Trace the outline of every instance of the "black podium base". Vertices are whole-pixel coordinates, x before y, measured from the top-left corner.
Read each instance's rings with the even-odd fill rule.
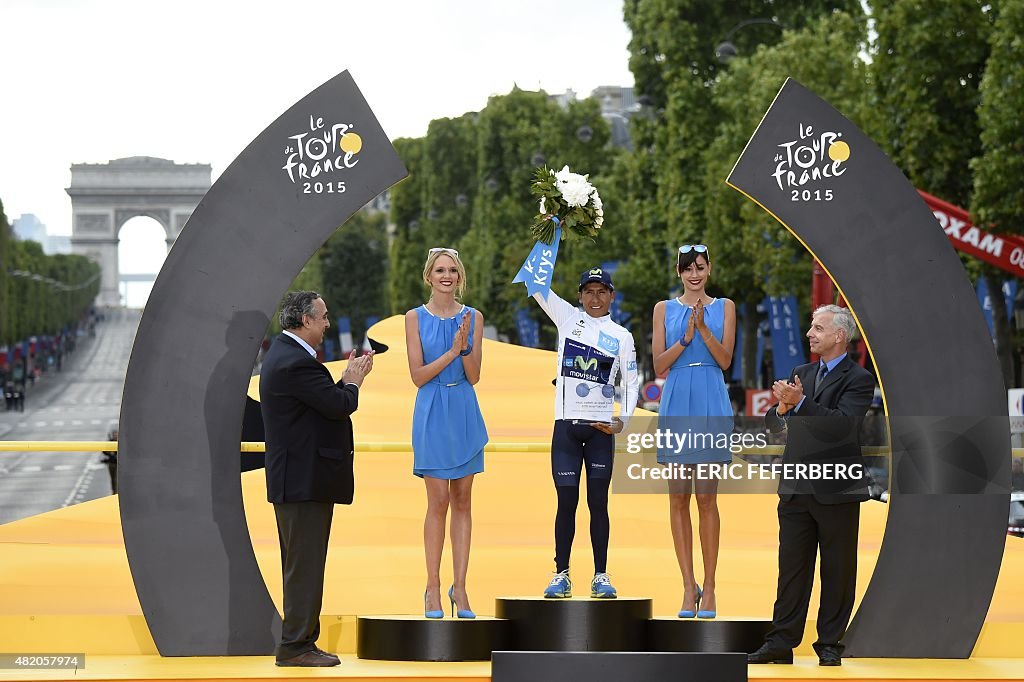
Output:
[[[495,651],[492,660],[492,682],[564,682],[568,680],[585,680],[589,682],[621,682],[625,680],[643,680],[647,682],[694,680],[721,682],[745,682],[747,678],[746,655],[737,653],[606,652],[499,651]]]
[[[440,619],[436,620],[410,616],[360,616],[358,622],[357,657],[363,659],[403,661],[485,661],[490,659],[492,651],[508,647],[507,622],[493,618],[479,617],[475,619]]]
[[[729,619],[687,619],[655,618],[647,622],[647,651],[667,652],[753,652],[759,648],[771,627],[771,621],[764,621]]]
[[[500,598],[496,600],[496,617],[509,620],[510,642],[508,649],[531,651],[562,651],[573,652],[596,651],[646,651],[646,624],[652,613],[652,599],[624,598],[605,600],[584,598],[570,599],[547,599],[540,597],[524,598]]]

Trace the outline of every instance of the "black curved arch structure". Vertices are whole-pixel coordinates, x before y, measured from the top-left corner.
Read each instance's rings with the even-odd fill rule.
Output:
[[[167,656],[272,654],[282,625],[255,559],[242,505],[238,444],[250,371],[270,320],[285,290],[322,243],[357,210],[408,174],[348,72],[343,72],[304,97],[262,132],[224,172],[202,200],[175,243],[157,279],[138,330],[126,376],[120,420],[120,510],[126,549],[139,600],[160,654]]]
[[[827,103],[790,78],[784,84],[726,182],[759,204],[791,231],[824,266],[853,310],[869,346],[884,391],[894,452],[888,520],[875,571],[845,639],[849,656],[883,657],[969,658],[989,608],[1002,558],[1009,504],[1010,448],[1005,387],[974,290],[948,240],[911,184],[869,138]]]

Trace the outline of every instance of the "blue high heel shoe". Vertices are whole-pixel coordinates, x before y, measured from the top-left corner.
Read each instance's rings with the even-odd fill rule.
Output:
[[[431,610],[424,610],[424,617],[430,619],[439,619],[443,618],[444,614],[443,609]],[[425,590],[424,595],[424,601],[426,601],[427,593]]]
[[[695,602],[695,607],[693,610],[687,609],[681,610],[677,613],[679,618],[693,618],[697,615],[702,595],[701,587],[695,585],[697,592],[697,598]]]
[[[716,618],[717,612],[714,610],[699,610],[699,603],[703,595],[702,591],[699,591],[698,606],[696,617],[702,619],[712,619]]]
[[[457,609],[457,617],[460,619],[475,619],[476,615],[472,610]],[[454,586],[452,585],[448,592],[448,594],[451,604],[453,618],[456,616],[456,604],[453,595]]]

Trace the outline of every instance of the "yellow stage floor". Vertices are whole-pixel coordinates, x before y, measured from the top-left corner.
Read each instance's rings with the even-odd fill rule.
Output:
[[[160,659],[141,614],[124,551],[116,498],[109,497],[0,526],[0,652],[84,652],[89,656],[85,671],[0,671],[0,679],[242,679],[299,675],[359,677],[382,679],[488,677],[489,664],[405,664],[354,660],[356,615],[416,613],[421,609],[424,574],[421,535],[425,501],[422,481],[411,474],[411,452],[357,451],[355,504],[336,508],[328,565],[321,647],[349,655],[341,669],[297,673],[275,668],[268,658]],[[546,585],[552,571],[554,499],[547,452],[488,452],[485,471],[474,484],[474,532],[469,587],[474,610],[492,616],[496,596],[538,594]],[[1024,551],[1024,540],[1009,537],[1001,573],[985,627],[971,661],[884,661],[848,659],[840,670],[819,670],[809,645],[813,634],[796,653],[808,657],[793,666],[750,667],[752,679],[1024,679]],[[717,609],[723,617],[770,618],[775,589],[777,536],[775,495],[721,495],[722,536]],[[681,584],[669,534],[666,499],[660,495],[611,495],[612,534],[608,568],[620,594],[653,597],[655,616],[671,616],[680,608]],[[487,341],[478,393],[492,442],[548,443],[551,428],[554,354]],[[371,443],[407,442],[415,389],[408,377],[401,317],[379,322],[373,334],[392,349],[375,360],[375,369],[365,383],[355,423],[357,441]],[[246,513],[256,555],[272,595],[280,608],[281,576],[273,509],[266,501],[262,470],[242,475]],[[859,553],[859,595],[869,580],[884,528],[886,505],[873,502],[863,504]],[[593,572],[585,504],[582,500],[571,575],[584,586]],[[446,552],[443,580],[451,579],[450,552]]]
[[[290,678],[389,681],[428,680],[432,682],[490,680],[490,663],[429,663],[365,661],[344,654],[341,667],[322,669],[284,669],[275,667],[269,657],[162,658],[158,656],[90,656],[85,668],[77,671],[35,671],[24,673],[20,671],[0,670],[0,680],[115,680],[121,682],[149,680],[187,680],[191,682],[220,681],[231,682]],[[846,660],[841,668],[819,668],[816,657],[797,657],[793,665],[749,666],[749,679],[782,682],[788,680],[812,680],[929,681],[1024,680],[1024,670],[1019,659],[974,659],[963,661],[927,661],[870,659]]]

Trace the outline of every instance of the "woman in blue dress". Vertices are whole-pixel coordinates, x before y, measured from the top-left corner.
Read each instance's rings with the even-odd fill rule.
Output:
[[[451,509],[450,529],[455,581],[447,593],[453,612],[457,609],[459,618],[473,618],[466,589],[472,525],[471,498],[474,475],[483,471],[483,448],[489,440],[473,386],[479,381],[482,356],[483,315],[460,302],[466,287],[466,273],[457,251],[447,248],[429,249],[422,278],[431,291],[427,303],[406,313],[405,324],[410,376],[418,388],[413,415],[412,442],[414,457],[413,473],[424,480],[427,497],[427,509],[424,524],[424,538],[427,578],[424,609],[426,618],[442,618],[440,571],[447,513]]]
[[[733,300],[709,297],[705,289],[712,269],[707,247],[703,245],[685,245],[679,248],[676,271],[682,286],[682,296],[657,303],[653,313],[652,350],[655,371],[659,376],[668,371],[659,408],[659,428],[683,435],[702,434],[702,439],[693,438],[684,449],[659,450],[658,462],[683,468],[692,479],[674,481],[670,488],[670,520],[674,546],[684,585],[682,605],[678,615],[682,618],[714,618],[717,614],[715,579],[719,551],[720,519],[717,504],[718,482],[701,476],[695,465],[730,461],[729,446],[721,447],[733,430],[733,413],[723,375],[730,366],[734,350],[736,315]],[[691,492],[696,493],[704,577],[700,587],[696,582],[693,564],[693,532],[689,509]]]

